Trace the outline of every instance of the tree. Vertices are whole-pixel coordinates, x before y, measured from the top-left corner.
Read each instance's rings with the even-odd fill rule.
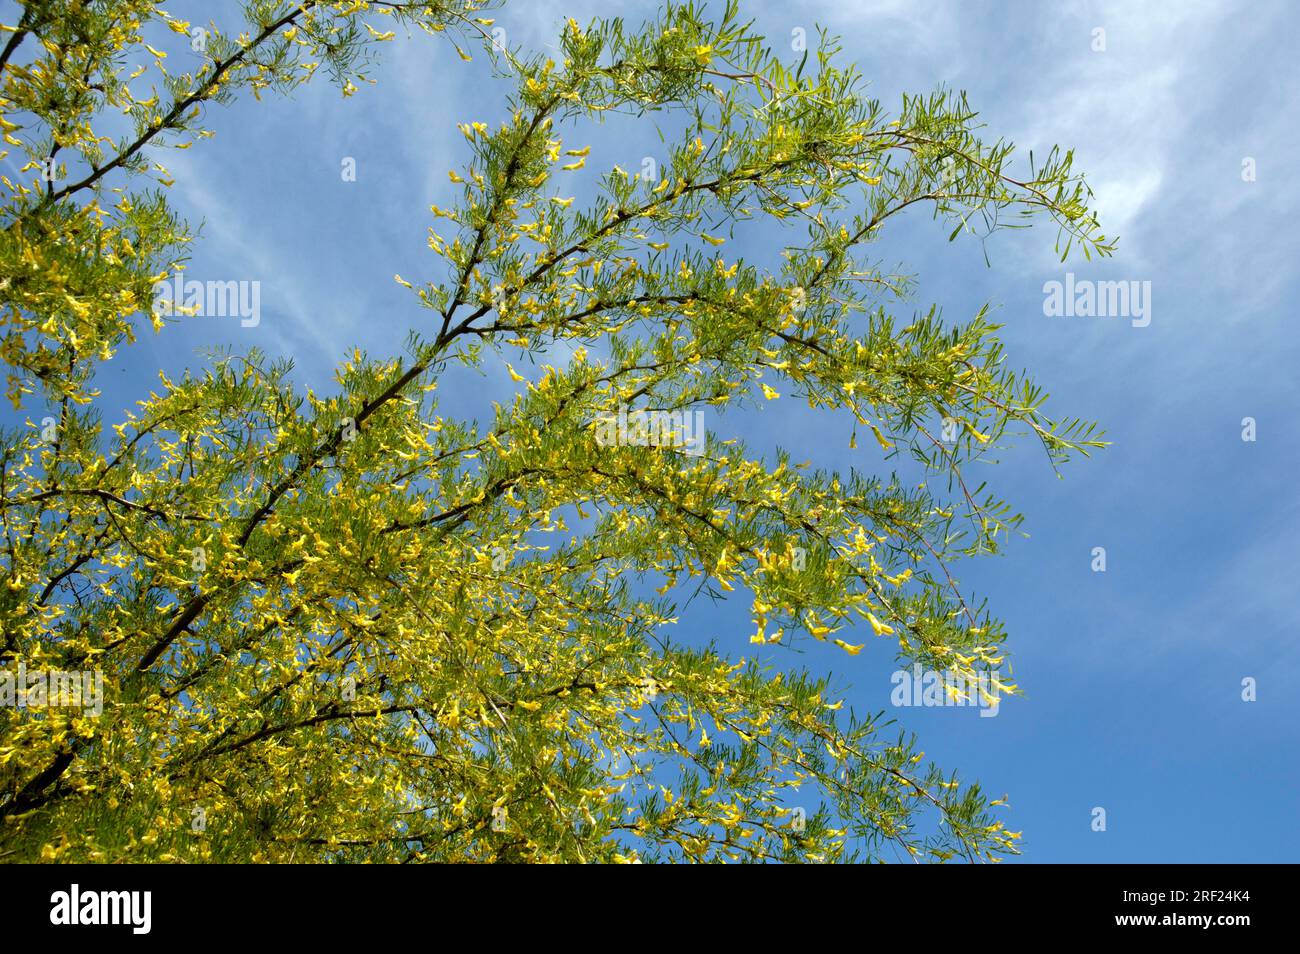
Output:
[[[672,5],[637,30],[616,19],[563,27],[557,60],[498,49],[477,3],[249,2],[246,33],[200,32],[145,1],[111,3],[28,3],[3,52],[4,138],[28,160],[24,183],[7,180],[0,255],[10,399],[32,417],[4,433],[3,661],[35,671],[104,673],[103,715],[56,707],[0,708],[0,850],[15,858],[253,860],[995,860],[1017,848],[979,788],[934,765],[882,717],[845,712],[825,677],[746,659],[747,645],[828,639],[856,655],[855,631],[888,640],[903,661],[974,676],[1001,664],[1002,624],[960,592],[948,568],[959,557],[995,552],[1020,517],[963,476],[963,467],[1001,439],[1032,434],[1055,462],[1100,444],[1090,424],[1045,417],[1042,390],[1008,367],[985,313],[952,327],[933,308],[902,321],[890,311],[911,294],[906,280],[871,266],[866,251],[899,212],[926,205],[958,235],[1041,214],[1057,224],[1060,244],[1108,254],[1069,154],[1056,151],[1015,179],[1010,144],[985,141],[962,95],[907,97],[895,116],[870,99],[829,36],[798,63],[784,64],[729,4],[715,21],[695,5]],[[244,91],[289,90],[323,68],[351,95],[387,18],[454,39],[462,60],[477,46],[517,83],[501,123],[467,122],[461,197],[429,244],[444,273],[407,285],[422,310],[400,356],[350,355],[328,396],[294,387],[289,361],[227,353],[162,388],[105,433],[95,401],[94,372],[144,320],[154,284],[179,268],[190,235],[168,207],[157,149],[202,140],[201,106]],[[919,488],[860,472],[826,473],[680,428],[697,411],[783,398],[851,418],[892,454],[907,450],[931,475]],[[657,121],[672,152],[652,179],[614,167],[586,206],[566,194],[564,173],[587,162],[581,128],[615,112]],[[436,384],[450,362],[478,365],[502,355],[521,389],[486,425],[441,416]],[[701,588],[751,597],[755,631],[706,650],[670,640],[677,613]],[[126,49],[164,57],[141,37],[159,25],[207,43],[204,67],[168,76],[147,100],[119,71]],[[776,271],[726,256],[728,236],[761,228],[784,245]],[[576,347],[571,360],[525,376],[515,369],[560,341]],[[91,122],[125,109],[135,131],[117,142],[97,137]],[[184,316],[148,313],[157,329]]]

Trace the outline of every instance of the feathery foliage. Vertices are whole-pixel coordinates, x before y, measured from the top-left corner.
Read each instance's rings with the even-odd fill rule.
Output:
[[[829,36],[803,62],[784,64],[737,12],[673,3],[650,23],[567,23],[555,59],[495,48],[477,2],[250,2],[238,35],[208,27],[202,68],[171,74],[144,34],[162,25],[189,42],[196,31],[147,0],[29,2],[5,34],[0,122],[27,179],[0,179],[0,293],[9,399],[32,420],[0,436],[4,490],[0,601],[5,667],[104,673],[105,710],[0,708],[0,856],[70,860],[984,860],[1016,851],[980,789],[933,765],[883,717],[846,713],[823,678],[746,659],[748,645],[830,640],[856,656],[855,632],[905,661],[974,675],[1000,666],[1004,631],[985,606],[971,605],[948,574],[953,560],[996,551],[1019,517],[963,473],[989,446],[1019,435],[1040,441],[1054,463],[1099,444],[1090,424],[1045,417],[1042,390],[1008,366],[986,316],[953,327],[935,311],[899,319],[909,283],[872,265],[870,247],[909,206],[928,208],[954,236],[1049,220],[1062,247],[1108,254],[1069,154],[1056,152],[1015,178],[1011,145],[986,141],[962,95],[909,96],[895,114],[870,99]],[[160,388],[136,411],[103,427],[93,372],[151,320],[151,287],[180,268],[191,236],[168,206],[161,150],[203,140],[204,104],[295,87],[322,70],[351,95],[393,22],[449,38],[452,63],[480,49],[516,84],[502,124],[467,122],[459,201],[434,213],[429,274],[409,285],[417,319],[400,357],[351,354],[328,395],[294,387],[288,362],[228,353]],[[677,415],[781,399],[851,417],[887,451],[908,451],[930,476],[918,487],[858,472],[829,474],[710,435],[698,447],[609,444],[596,431],[629,407]],[[612,114],[643,116],[661,127],[670,155],[656,179],[611,168],[591,203],[574,202],[564,181],[590,154],[564,137]],[[541,354],[563,341],[574,351],[565,366],[545,365],[484,425],[443,417],[436,387],[446,366]],[[708,649],[670,639],[686,596],[703,588],[752,598],[754,629]],[[727,256],[726,241],[751,229],[786,240],[776,270]],[[153,65],[145,78],[122,75],[122,64],[144,49]]]

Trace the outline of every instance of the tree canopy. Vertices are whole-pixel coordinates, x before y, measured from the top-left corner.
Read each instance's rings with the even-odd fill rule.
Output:
[[[26,2],[17,23],[4,25],[0,120],[15,176],[0,177],[0,301],[8,396],[19,415],[3,433],[2,663],[11,669],[102,672],[104,709],[0,707],[0,856],[23,860],[666,861],[998,860],[1017,843],[980,787],[931,762],[888,718],[847,710],[823,674],[757,663],[750,648],[814,639],[971,676],[1003,667],[1004,627],[953,582],[954,560],[998,551],[1020,517],[963,470],[998,442],[1037,440],[1054,464],[1101,444],[1090,423],[1046,416],[1042,389],[1009,366],[985,312],[957,324],[913,303],[911,282],[876,265],[879,242],[896,215],[927,210],[953,238],[1046,220],[1061,252],[1109,253],[1068,151],[1019,161],[1008,142],[987,139],[963,95],[941,90],[885,108],[828,35],[803,55],[774,51],[736,8],[672,3],[644,24],[568,21],[551,56],[501,47],[482,3],[251,0],[235,33],[180,21],[150,0]],[[95,371],[139,334],[186,318],[152,308],[153,287],[181,270],[192,235],[169,204],[165,150],[203,146],[207,104],[292,89],[323,72],[348,95],[363,95],[377,49],[401,31],[433,34],[450,69],[492,67],[514,86],[498,122],[466,117],[456,203],[432,210],[427,273],[397,278],[411,293],[410,334],[383,356],[351,351],[325,394],[294,384],[290,361],[258,352],[226,353],[159,387],[133,412],[100,407]],[[709,431],[696,444],[598,439],[602,424],[642,409],[668,419],[773,400],[806,401],[811,413],[850,415],[867,439],[924,467],[926,481],[804,466],[797,440],[773,456]],[[593,159],[583,133],[611,114],[639,116],[664,132],[668,157],[653,177],[612,166],[589,201],[575,201],[564,176]],[[519,388],[484,423],[441,414],[438,381],[453,361],[473,366],[505,360]],[[675,639],[701,589],[752,601],[753,628],[707,642]],[[755,229],[781,246],[776,268],[728,255],[728,242]],[[203,53],[194,72],[168,71],[159,31]],[[563,342],[573,357],[529,370]]]

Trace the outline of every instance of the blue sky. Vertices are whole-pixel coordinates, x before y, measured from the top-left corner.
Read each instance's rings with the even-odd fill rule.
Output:
[[[1055,142],[1071,148],[1094,186],[1104,232],[1121,236],[1119,254],[1104,263],[1057,262],[1050,227],[997,234],[984,250],[969,238],[952,243],[924,211],[899,222],[874,251],[916,274],[916,308],[937,302],[950,320],[966,320],[990,302],[1013,364],[1028,368],[1053,395],[1048,410],[1101,421],[1113,447],[1054,476],[1042,453],[1024,441],[979,474],[1026,515],[1027,539],[1014,540],[1004,556],[962,565],[960,579],[1006,620],[1017,681],[1027,692],[987,719],[966,708],[893,710],[930,756],[1010,798],[1009,827],[1024,831],[1025,861],[1296,861],[1300,771],[1296,582],[1300,497],[1293,490],[1300,438],[1297,230],[1300,81],[1293,48],[1300,12],[1285,3],[1067,3],[839,2],[742,3],[779,49],[797,28],[829,27],[887,106],[941,84],[966,91],[989,129],[1039,153]],[[192,277],[262,281],[262,320],[254,329],[230,319],[193,319],[118,354],[103,377],[107,421],[157,383],[156,370],[199,365],[198,349],[215,343],[294,356],[300,381],[326,389],[334,362],[355,344],[377,355],[399,353],[407,328],[430,319],[392,274],[418,281],[443,274],[425,244],[430,202],[454,203],[446,171],[468,156],[455,122],[499,118],[505,89],[481,56],[462,64],[445,42],[404,36],[379,48],[378,83],[346,99],[324,81],[293,96],[208,109],[215,140],[160,157],[176,175],[173,202],[192,223],[205,222],[189,268]],[[871,447],[849,451],[845,422],[819,419],[790,400],[714,423],[764,449],[780,444],[831,467],[888,470]],[[1078,278],[1150,281],[1152,322],[1044,316],[1043,285],[1072,271]],[[857,658],[820,646],[797,661],[833,673],[857,709],[888,710],[894,662],[878,641]],[[535,50],[553,42],[565,15],[584,21],[611,8],[588,0],[514,1],[496,15],[510,42]],[[678,634],[748,653],[748,597],[725,605],[693,604]],[[444,413],[479,417],[513,386],[501,365],[482,378],[465,374],[442,385]],[[590,168],[636,168],[647,151],[627,130],[612,126],[592,132]],[[178,4],[174,13],[229,22],[235,4]],[[618,11],[632,22],[654,13],[655,3],[622,3]],[[1242,678],[1257,679],[1258,701],[1241,701]],[[1095,546],[1107,548],[1107,572],[1091,571]],[[1092,808],[1106,808],[1107,831],[1091,831]],[[356,158],[357,181],[341,180],[342,158]],[[1241,420],[1256,418],[1258,440],[1241,440]],[[1244,158],[1255,160],[1256,181],[1242,181]],[[1106,51],[1094,51],[1096,28],[1105,30]]]

